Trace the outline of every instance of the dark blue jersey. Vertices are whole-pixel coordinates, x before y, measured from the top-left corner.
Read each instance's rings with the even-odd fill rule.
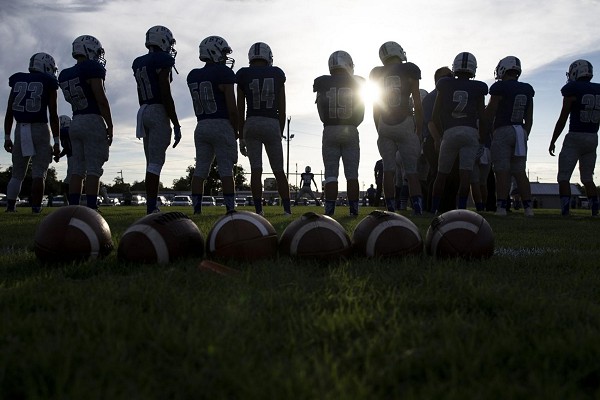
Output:
[[[494,120],[494,129],[504,126],[513,125],[519,125],[523,126],[525,122],[524,120],[526,111],[531,105],[535,92],[531,85],[515,80],[496,81],[490,88],[489,93],[492,95],[501,97]]]
[[[317,98],[316,102],[319,115],[321,120],[325,126],[338,125],[348,125],[357,126],[361,124],[364,118],[364,103],[361,96],[361,89],[365,82],[364,78],[355,75],[341,74],[334,75],[326,75],[316,78],[313,85],[313,91],[317,93]]]
[[[424,124],[423,133],[423,139],[431,136],[428,126],[428,122],[430,122],[432,118],[435,101],[437,94],[437,90],[435,89],[429,93],[422,99],[423,117]]]
[[[572,104],[570,112],[569,123],[569,132],[582,132],[597,133],[599,129],[600,117],[600,84],[583,81],[570,81],[561,90],[563,97],[575,97],[576,99]]]
[[[72,67],[62,70],[58,78],[62,90],[66,101],[71,104],[73,115],[88,114],[96,114],[100,115],[100,109],[92,91],[91,85],[88,80],[98,78],[104,80],[106,75],[106,69],[99,63],[92,60],[86,60],[76,64]]]
[[[160,51],[154,51],[139,57],[134,60],[132,67],[137,84],[138,100],[140,105],[145,104],[163,104],[163,100],[161,95],[158,76],[161,69],[171,70],[175,63],[175,60],[169,53]]]
[[[48,123],[48,106],[51,91],[57,92],[58,88],[58,82],[56,78],[49,74],[39,72],[29,73],[20,72],[12,75],[9,79],[9,85],[11,89],[9,101],[15,120],[19,123]]]
[[[313,173],[305,172],[303,173],[301,173],[301,177],[302,187],[306,187],[310,188],[311,187],[311,183],[314,179],[314,175]]]
[[[279,119],[279,102],[281,90],[286,80],[284,72],[276,66],[264,66],[253,66],[241,68],[236,74],[236,81],[239,87],[242,91],[246,100],[246,117],[259,116]]]
[[[187,83],[192,97],[195,114],[198,121],[206,119],[225,119],[229,118],[225,97],[225,93],[219,89],[219,85],[224,84],[235,84],[235,74],[230,68],[223,64],[207,63],[203,68],[195,69],[190,72],[187,77]]]
[[[409,80],[421,80],[421,72],[419,67],[412,63],[408,62],[406,63],[397,63],[376,67],[370,72],[370,80],[376,83],[380,89],[382,98],[381,117],[384,123],[391,125],[395,125],[401,123],[409,116],[413,115],[410,99],[411,91],[411,86]]]
[[[436,102],[440,102],[440,114],[442,125],[444,131],[453,127],[460,126],[466,126],[478,128],[478,121],[482,116],[478,115],[478,103],[483,102],[483,98],[488,92],[488,88],[485,83],[477,80],[462,79],[446,77],[439,80],[436,85],[437,93]]]

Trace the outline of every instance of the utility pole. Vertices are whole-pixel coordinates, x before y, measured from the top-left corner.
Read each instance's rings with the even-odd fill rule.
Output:
[[[286,178],[289,183],[289,152],[290,142],[293,137],[294,137],[294,133],[290,135],[290,129],[291,117],[290,115],[287,119],[287,134],[286,138],[287,144],[287,161]]]

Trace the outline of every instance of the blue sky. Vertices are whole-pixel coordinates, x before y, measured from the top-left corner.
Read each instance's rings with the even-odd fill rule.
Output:
[[[557,159],[548,155],[547,148],[561,105],[560,88],[565,84],[567,67],[574,59],[585,58],[600,69],[600,36],[596,35],[598,0],[550,0],[543,2],[474,0],[458,2],[440,1],[405,2],[382,0],[378,1],[276,0],[157,1],[151,0],[130,1],[122,0],[84,1],[60,0],[53,2],[0,0],[0,77],[5,83],[0,89],[3,105],[0,114],[3,120],[9,91],[8,78],[14,72],[27,70],[29,56],[42,50],[53,55],[60,70],[75,64],[70,55],[72,39],[83,34],[92,34],[100,40],[106,50],[107,66],[106,90],[112,109],[115,128],[115,138],[102,181],[109,183],[122,172],[127,183],[143,179],[145,164],[141,142],[135,138],[135,119],[138,106],[131,64],[134,58],[146,52],[144,45],[145,33],[149,27],[159,24],[170,27],[177,41],[177,70],[172,87],[183,135],[182,143],[175,149],[169,149],[161,180],[167,186],[184,174],[187,166],[193,164],[195,118],[185,78],[189,70],[203,65],[198,59],[198,45],[207,35],[223,36],[233,49],[234,71],[247,64],[247,50],[254,42],[264,41],[272,47],[275,62],[287,75],[288,115],[292,118],[289,132],[295,135],[290,144],[290,183],[297,183],[293,173],[309,164],[316,173],[322,172],[321,145],[322,126],[318,118],[312,87],[314,78],[327,73],[327,59],[334,50],[346,50],[353,57],[356,74],[367,78],[373,66],[379,65],[378,48],[384,41],[395,40],[403,46],[409,61],[416,63],[422,70],[421,88],[433,90],[433,74],[438,67],[451,65],[454,56],[463,50],[473,53],[478,61],[477,78],[491,85],[497,60],[509,55],[519,56],[523,65],[522,81],[530,82],[536,91],[534,102],[534,125],[530,136],[528,167],[531,181],[555,182]],[[359,178],[362,190],[373,183],[373,165],[379,157],[371,111],[369,107],[359,129],[361,140],[361,160]],[[0,170],[11,165],[10,155],[2,150],[0,154]],[[70,114],[70,108],[59,92],[59,113]],[[66,165],[63,160],[56,167],[60,179],[64,176]],[[249,162],[240,155],[239,161],[249,173]],[[345,190],[345,179],[341,168],[340,189]],[[270,171],[267,160],[263,155],[266,177]],[[576,173],[571,181],[577,182],[580,176]],[[562,145],[563,133],[556,146]]]

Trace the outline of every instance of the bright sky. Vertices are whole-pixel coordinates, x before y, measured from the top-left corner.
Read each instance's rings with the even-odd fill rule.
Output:
[[[521,80],[532,84],[536,92],[534,100],[534,122],[529,143],[528,169],[531,181],[556,182],[557,158],[549,156],[547,149],[562,102],[560,91],[566,80],[565,73],[572,60],[586,58],[600,71],[600,36],[596,34],[599,0],[547,0],[543,2],[507,0],[501,2],[484,0],[406,2],[394,0],[367,1],[309,0],[209,0],[130,1],[114,0],[79,1],[75,0],[39,1],[0,0],[0,77],[5,83],[0,89],[3,105],[9,96],[8,77],[17,71],[27,71],[30,55],[42,51],[53,55],[60,70],[73,65],[71,43],[78,35],[89,34],[98,38],[105,49],[107,62],[106,90],[113,114],[115,137],[102,181],[111,184],[121,171],[126,182],[143,181],[145,169],[142,143],[135,138],[135,120],[138,107],[135,82],[131,68],[132,60],[147,51],[144,46],[145,32],[153,25],[163,25],[171,29],[177,41],[176,66],[180,73],[173,78],[172,89],[184,139],[176,149],[169,149],[161,180],[168,188],[194,161],[193,133],[196,123],[190,95],[184,79],[190,70],[203,65],[198,58],[198,44],[208,35],[219,35],[226,39],[233,50],[232,57],[236,59],[235,71],[248,64],[247,53],[253,42],[268,42],[274,54],[274,64],[283,69],[287,77],[286,87],[291,134],[289,163],[290,183],[298,183],[294,173],[309,165],[316,174],[323,171],[321,148],[322,125],[319,120],[312,90],[313,79],[328,72],[327,59],[334,50],[346,50],[353,57],[356,74],[367,78],[371,69],[380,63],[377,50],[382,43],[393,39],[403,47],[409,60],[422,69],[421,87],[429,91],[434,88],[433,73],[440,66],[450,66],[455,55],[465,50],[473,53],[478,61],[477,78],[491,85],[497,60],[509,55],[520,57],[523,67]],[[371,110],[368,105],[364,123],[359,128],[361,141],[360,188],[365,190],[373,181],[373,167],[379,156]],[[70,107],[59,92],[59,114],[71,114]],[[11,165],[10,154],[0,151],[0,166],[3,170]],[[56,167],[59,179],[64,177],[67,162],[63,160]],[[239,163],[249,172],[249,161],[239,154]],[[340,168],[340,190],[345,190],[345,178]],[[271,169],[264,154],[265,178]],[[0,116],[4,120],[5,107],[1,105]],[[557,144],[557,150],[562,146],[563,133]],[[571,181],[578,182],[577,172]],[[285,156],[288,143],[283,142]]]

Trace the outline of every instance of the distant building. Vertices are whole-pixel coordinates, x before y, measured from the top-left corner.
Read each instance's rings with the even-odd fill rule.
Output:
[[[531,196],[534,208],[555,209],[560,209],[559,187],[558,183],[547,183],[531,182]],[[581,208],[582,206],[581,198],[585,199],[580,190],[575,184],[571,184],[571,208]]]

